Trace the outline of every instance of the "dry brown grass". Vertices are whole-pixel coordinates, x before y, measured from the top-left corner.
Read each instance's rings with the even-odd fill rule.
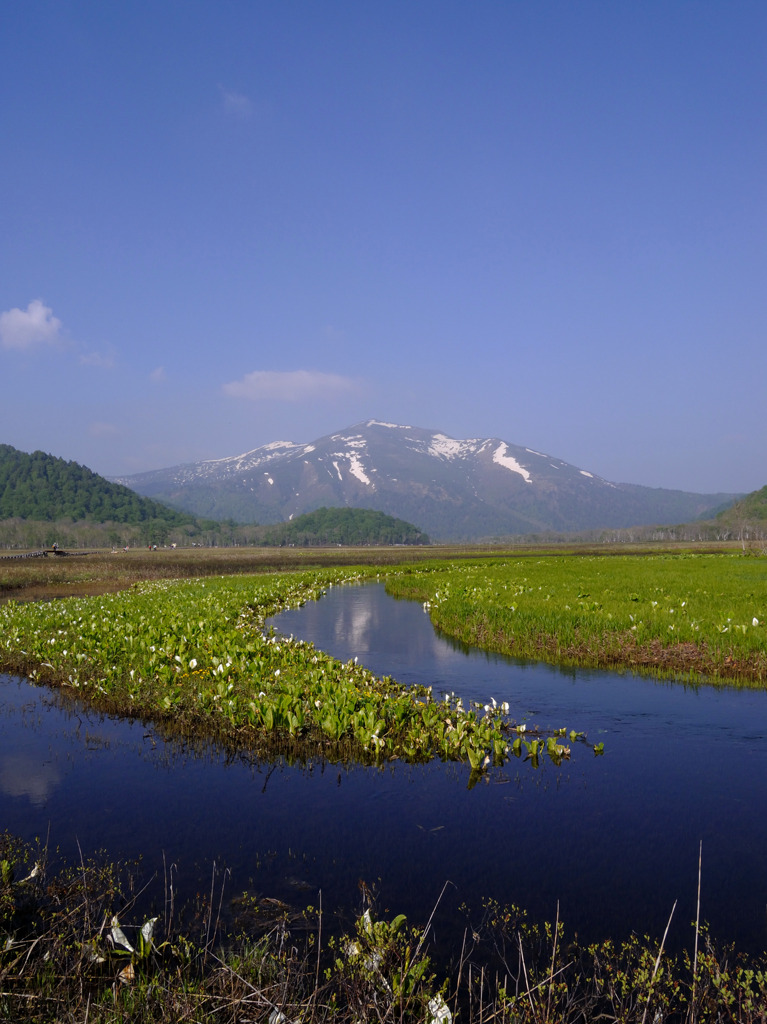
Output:
[[[83,596],[118,591],[145,580],[194,578],[203,576],[284,571],[346,565],[395,564],[435,557],[434,551],[427,549],[389,548],[203,548],[117,551],[103,550],[34,558],[0,557],[0,600],[42,600],[71,596]]]

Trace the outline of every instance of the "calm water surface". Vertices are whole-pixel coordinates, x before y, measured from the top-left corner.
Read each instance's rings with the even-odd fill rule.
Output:
[[[334,588],[321,601],[281,614],[273,623],[281,632],[307,639],[345,661],[354,656],[374,671],[475,699],[508,700],[515,719],[587,731],[590,741],[604,740],[606,755],[596,759],[587,746],[574,746],[572,762],[536,770],[516,759],[469,791],[467,769],[452,765],[342,769],[317,764],[310,770],[229,759],[214,749],[201,752],[165,743],[151,726],[95,715],[25,682],[0,676],[0,825],[26,837],[46,834],[68,854],[104,847],[114,856],[142,856],[148,872],[162,871],[162,858],[177,865],[179,889],[189,895],[209,885],[213,861],[229,870],[226,890],[232,895],[247,889],[296,902],[316,902],[321,889],[324,907],[355,908],[360,879],[379,889],[381,905],[424,922],[447,879],[452,883],[441,905],[437,939],[447,945],[462,933],[461,902],[478,908],[484,895],[525,906],[534,917],[561,918],[584,938],[625,935],[632,930],[661,935],[674,900],[679,900],[671,932],[675,945],[689,944],[695,909],[699,841],[703,841],[702,912],[716,936],[753,950],[767,947],[767,741],[767,694],[688,688],[610,673],[564,671],[464,650],[438,636],[418,603],[391,600],[380,585]]]

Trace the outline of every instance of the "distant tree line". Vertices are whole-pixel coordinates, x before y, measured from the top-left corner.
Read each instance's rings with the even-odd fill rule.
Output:
[[[251,546],[260,542],[248,528],[212,521],[197,520],[188,524],[173,526],[159,520],[148,520],[138,524],[131,524],[111,522],[99,523],[89,520],[60,519],[51,521],[14,518],[0,521],[0,549],[17,550],[35,550],[49,548],[56,542],[62,550],[112,547],[165,546],[203,546],[208,547]]]

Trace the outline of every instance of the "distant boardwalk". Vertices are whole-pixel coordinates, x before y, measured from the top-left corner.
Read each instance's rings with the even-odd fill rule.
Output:
[[[80,552],[69,552],[62,550],[56,546],[53,547],[20,554],[4,555],[0,556],[0,560],[13,560],[32,558],[48,557],[48,555],[74,557],[92,554],[93,552],[86,551]]]
[[[48,551],[46,550],[41,550],[22,554],[6,555],[0,556],[0,559],[4,560],[32,558],[47,557]]]

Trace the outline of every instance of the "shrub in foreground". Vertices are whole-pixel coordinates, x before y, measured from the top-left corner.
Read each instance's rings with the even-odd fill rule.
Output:
[[[704,929],[694,936],[697,955],[670,956],[657,939],[631,937],[620,943],[609,940],[586,946],[568,940],[562,923],[531,925],[523,911],[488,900],[467,929],[462,947],[451,962],[436,966],[429,953],[430,927],[412,928],[402,915],[383,921],[369,902],[351,932],[324,939],[322,914],[243,896],[250,915],[229,918],[223,893],[212,884],[210,894],[179,914],[167,892],[157,917],[138,912],[135,869],[112,864],[102,856],[52,870],[46,849],[28,846],[8,833],[0,834],[0,1020],[47,1022],[175,1022],[186,1020],[213,1024],[262,1021],[270,1024],[380,1022],[562,1024],[599,1020],[619,1022],[763,1022],[767,1011],[767,969],[764,964],[716,947]],[[223,928],[223,920],[234,920],[235,927]]]

